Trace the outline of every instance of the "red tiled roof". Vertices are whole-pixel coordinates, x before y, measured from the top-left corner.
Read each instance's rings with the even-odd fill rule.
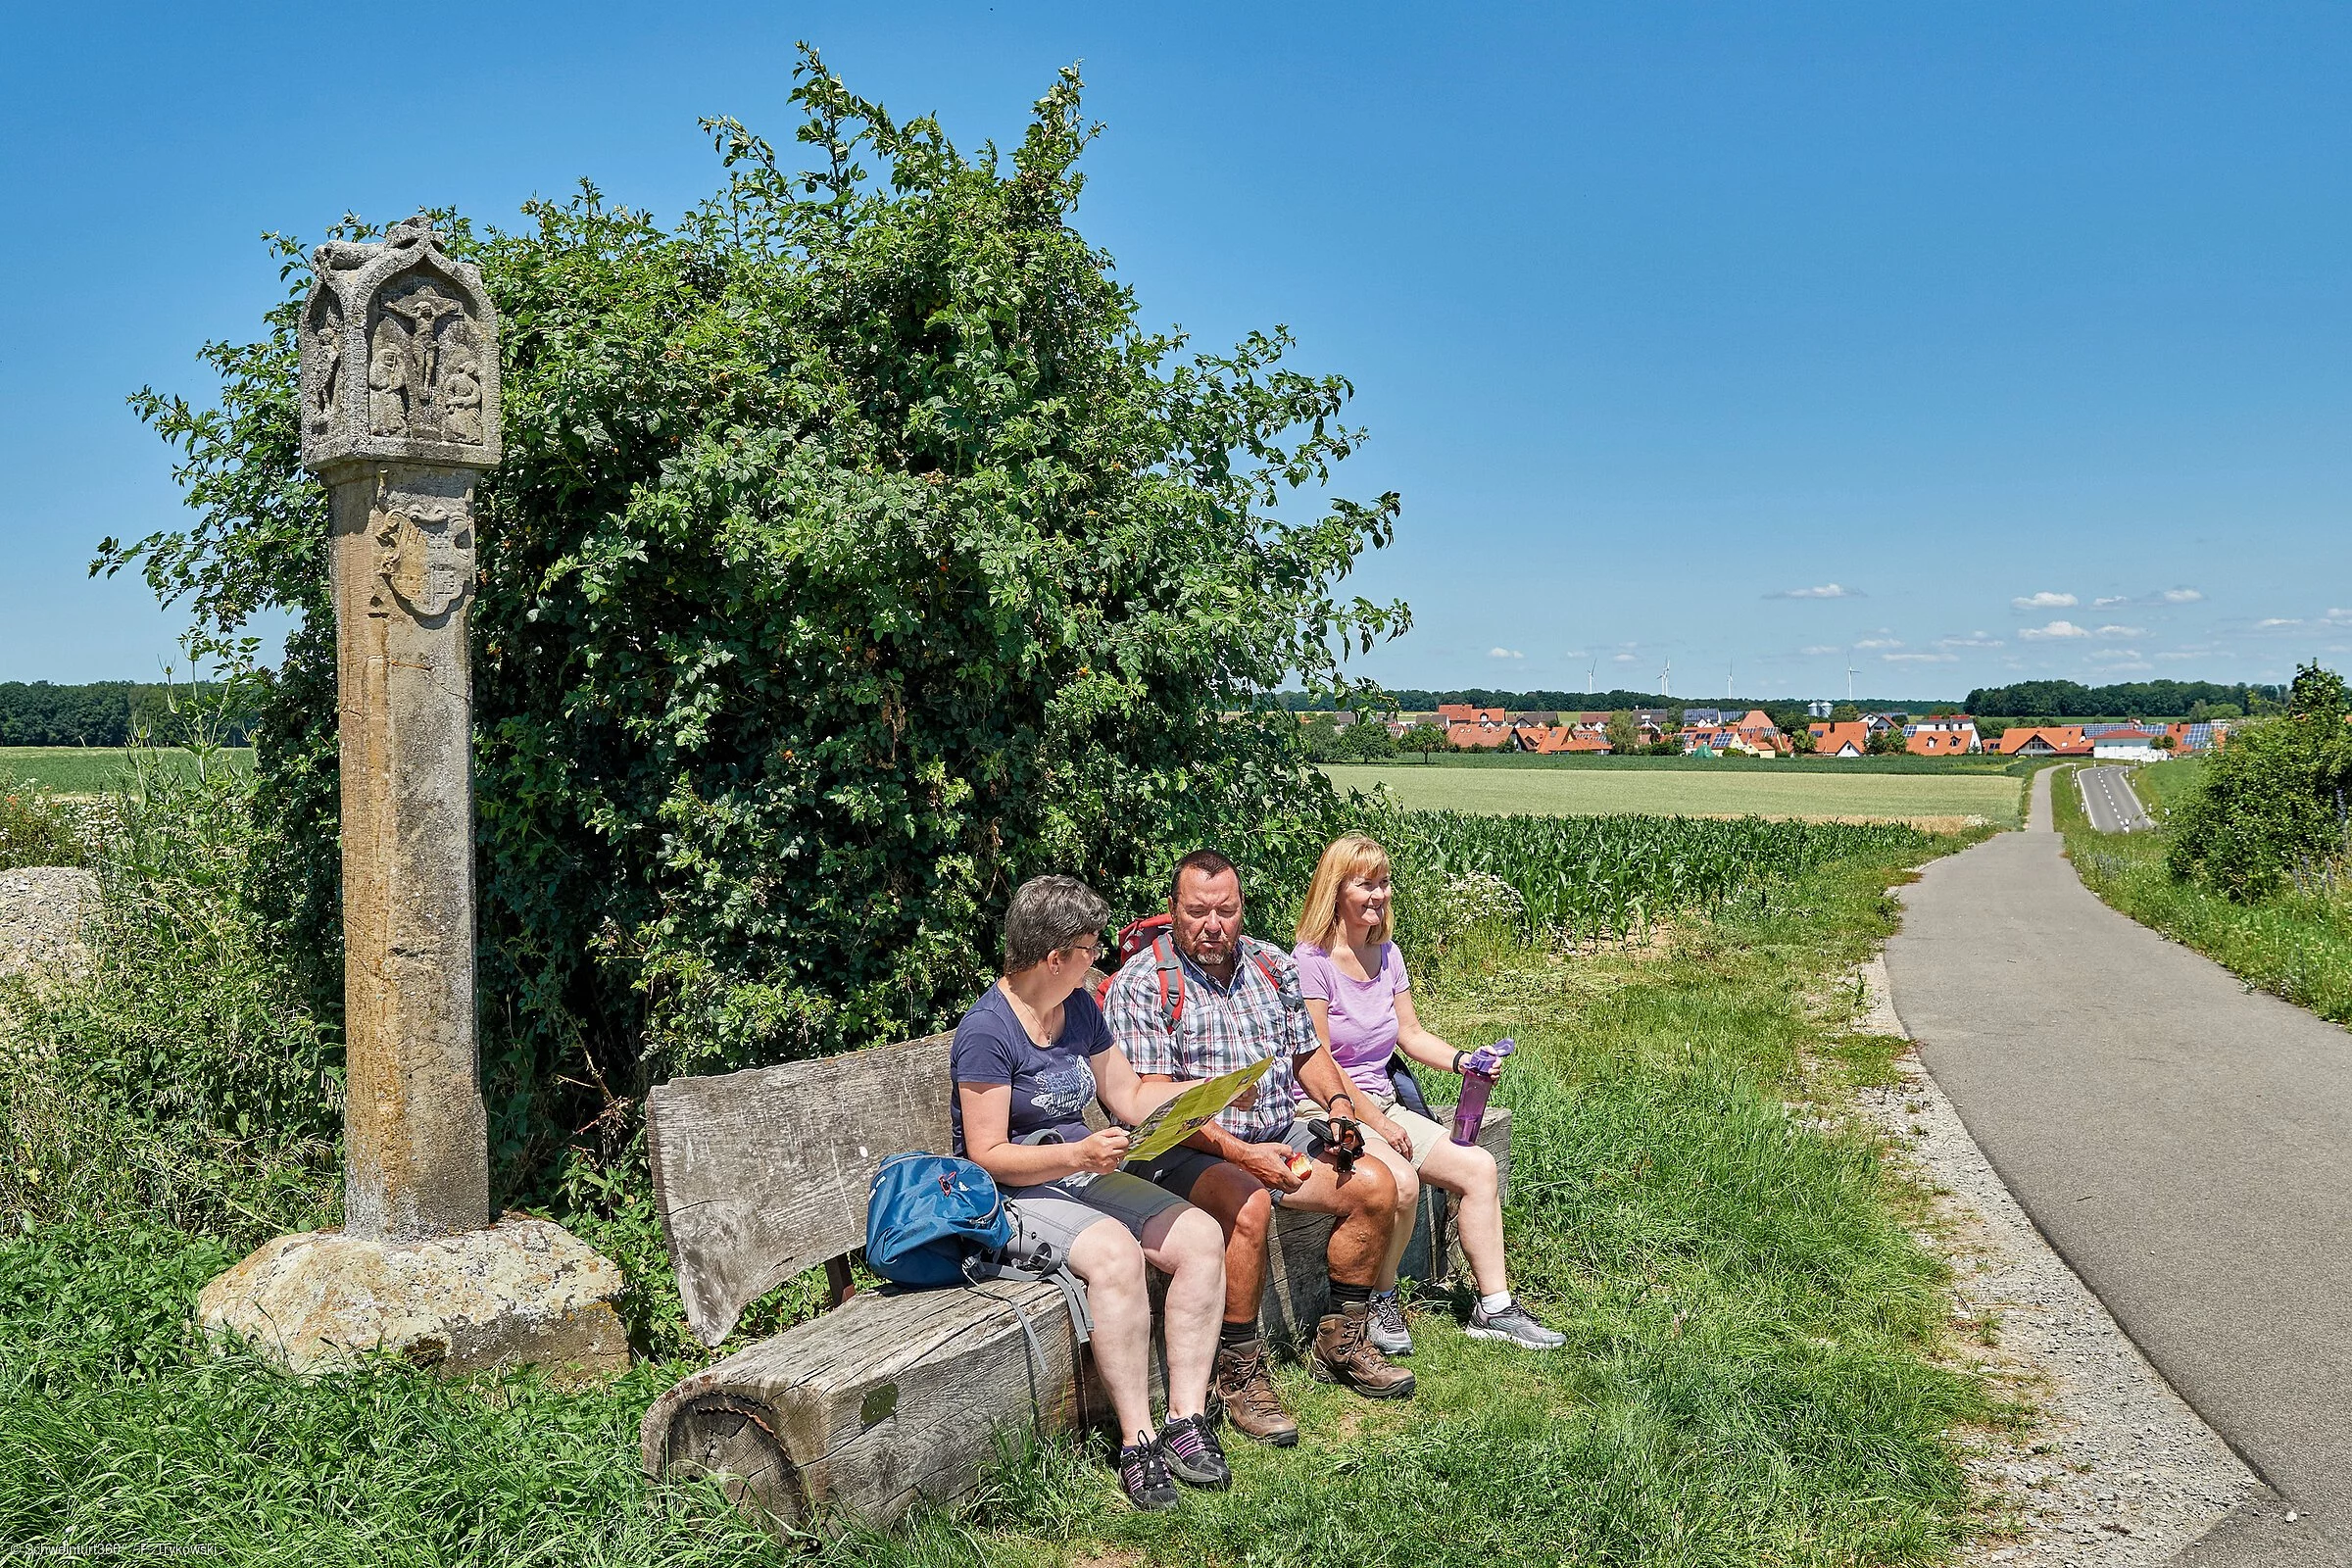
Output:
[[[1815,722],[1808,725],[1808,732],[1816,739],[1816,750],[1818,754],[1838,755],[1849,744],[1857,755],[1867,752],[1870,736],[1869,726],[1865,720]]]

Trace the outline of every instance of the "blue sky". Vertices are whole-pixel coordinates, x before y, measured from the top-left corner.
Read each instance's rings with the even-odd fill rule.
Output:
[[[202,394],[201,342],[247,333],[278,284],[256,237],[270,228],[312,238],[346,208],[382,220],[442,202],[493,222],[588,175],[615,199],[673,216],[717,177],[697,116],[723,113],[788,137],[791,43],[809,37],[854,86],[904,114],[935,109],[960,144],[1011,139],[1059,64],[1082,61],[1100,139],[1079,222],[1138,289],[1148,316],[1214,345],[1277,320],[1297,329],[1302,367],[1348,374],[1372,438],[1340,488],[1404,495],[1400,540],[1358,573],[1360,592],[1410,599],[1418,628],[1360,666],[1399,686],[1652,686],[1670,659],[1678,696],[1843,693],[1941,697],[2019,677],[2280,679],[2313,654],[2345,668],[2352,629],[2352,9],[2338,5],[1556,5],[1486,8],[1038,6],[476,6],[454,12],[246,6],[37,8],[16,16],[0,66],[0,187],[17,238],[0,252],[0,679],[152,677],[181,625],[137,584],[85,579],[92,542],[176,524],[168,454],[122,405],[140,384]]]

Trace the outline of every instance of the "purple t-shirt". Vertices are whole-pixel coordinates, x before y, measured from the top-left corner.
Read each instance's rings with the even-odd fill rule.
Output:
[[[1403,959],[1393,943],[1382,945],[1379,967],[1368,981],[1358,981],[1341,972],[1324,949],[1302,941],[1293,949],[1303,997],[1328,1002],[1329,1032],[1334,1058],[1356,1086],[1378,1095],[1385,1103],[1394,1093],[1386,1074],[1398,1038],[1399,1029],[1395,995],[1410,988]],[[1302,1087],[1296,1092],[1305,1099]]]

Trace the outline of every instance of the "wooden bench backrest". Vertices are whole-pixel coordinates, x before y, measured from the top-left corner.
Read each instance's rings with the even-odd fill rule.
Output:
[[[944,1034],[838,1056],[710,1077],[678,1079],[652,1090],[647,1102],[648,1137],[657,1204],[691,1329],[706,1346],[715,1347],[732,1331],[746,1305],[802,1271],[864,1246],[869,1182],[883,1158],[908,1152],[946,1152],[951,1147],[949,1035]]]

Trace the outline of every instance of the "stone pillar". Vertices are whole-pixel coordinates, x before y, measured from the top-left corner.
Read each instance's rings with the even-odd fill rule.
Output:
[[[423,218],[395,224],[382,243],[319,246],[301,339],[302,459],[332,490],[331,577],[337,621],[347,1056],[345,1230],[331,1237],[280,1237],[208,1288],[199,1306],[205,1322],[273,1346],[297,1369],[339,1361],[355,1350],[393,1348],[461,1369],[517,1360],[565,1360],[602,1371],[627,1362],[612,1300],[621,1287],[617,1269],[555,1225],[514,1214],[492,1224],[475,1028],[474,921],[467,611],[475,586],[475,480],[500,460],[498,321],[475,268],[448,257]]]
[[[466,624],[475,583],[474,480],[500,459],[496,315],[473,269],[444,257],[430,228],[417,220],[396,226],[383,246],[321,246],[304,339],[304,461],[333,491],[331,568],[338,632],[347,1054],[346,1234],[404,1241],[477,1228],[489,1223],[485,1126],[475,1036],[469,672]]]

